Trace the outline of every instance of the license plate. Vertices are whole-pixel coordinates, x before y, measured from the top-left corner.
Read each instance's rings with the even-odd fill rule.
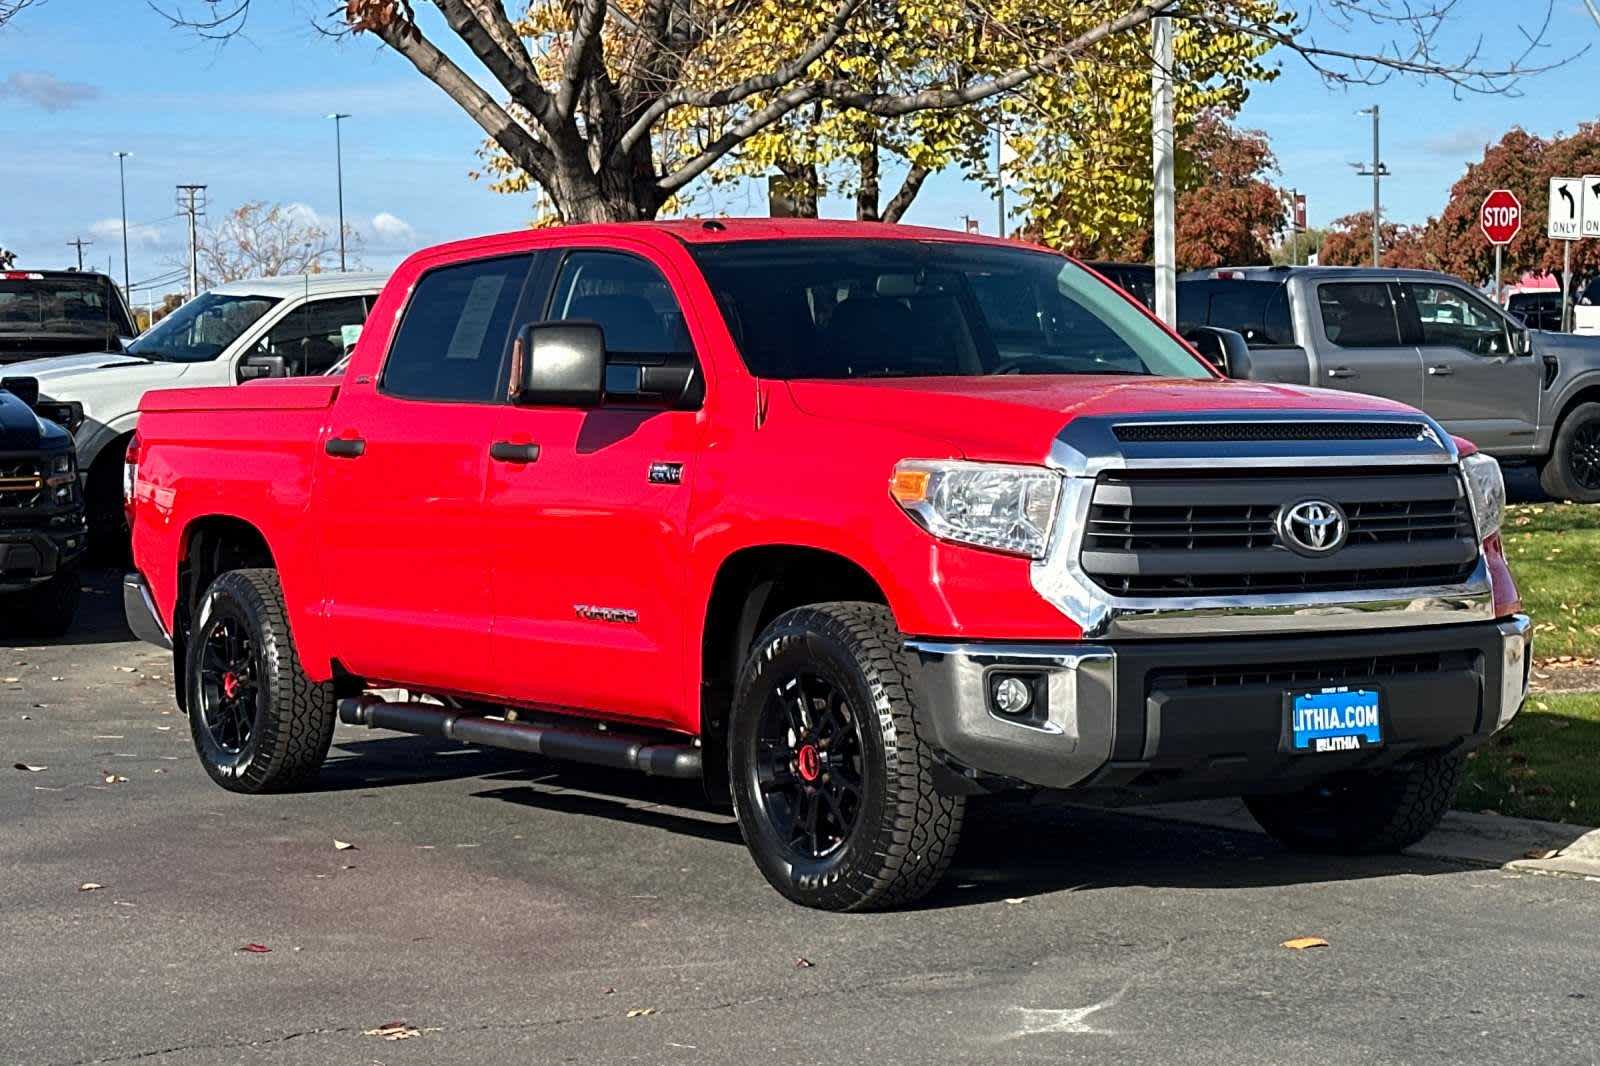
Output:
[[[1298,753],[1318,753],[1356,750],[1382,745],[1382,733],[1379,692],[1369,689],[1329,688],[1309,692],[1293,693],[1289,702],[1291,751]]]

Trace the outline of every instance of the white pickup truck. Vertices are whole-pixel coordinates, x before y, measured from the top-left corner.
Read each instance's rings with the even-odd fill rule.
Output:
[[[113,560],[126,552],[127,535],[121,497],[123,456],[138,419],[138,409],[145,392],[152,389],[233,385],[254,378],[317,375],[331,370],[354,344],[373,301],[388,277],[383,273],[329,273],[248,280],[223,284],[190,300],[117,353],[97,352],[35,360],[8,367],[6,373],[37,378],[42,393],[52,400],[82,404],[85,420],[75,436],[78,467],[85,479],[92,551]]]

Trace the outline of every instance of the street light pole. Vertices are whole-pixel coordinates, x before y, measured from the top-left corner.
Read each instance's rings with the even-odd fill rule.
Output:
[[[1154,207],[1153,214],[1154,230],[1155,314],[1169,326],[1176,328],[1175,198],[1173,61],[1174,57],[1172,19],[1164,15],[1152,19],[1152,45],[1153,49],[1152,90]]]
[[[1389,173],[1387,167],[1381,162],[1380,141],[1380,106],[1375,104],[1368,108],[1362,109],[1359,114],[1372,116],[1372,155],[1370,169],[1356,163],[1358,176],[1372,176],[1373,184],[1372,258],[1374,267],[1380,266],[1381,252],[1381,178]]]
[[[124,267],[124,299],[131,299],[129,275],[129,264],[124,160],[131,154],[125,151],[118,151],[114,153],[118,161],[119,169],[119,183],[121,206],[121,221]]]
[[[334,121],[336,133],[336,169],[337,181],[340,271],[346,271],[346,242],[342,182],[342,120],[352,116],[347,113],[334,112],[326,116]]]

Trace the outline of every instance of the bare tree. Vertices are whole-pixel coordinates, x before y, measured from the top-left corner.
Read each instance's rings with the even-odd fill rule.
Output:
[[[37,0],[0,0],[0,27],[7,23],[24,9],[32,5]]]
[[[1123,35],[1147,33],[1151,19],[1163,15],[1248,35],[1294,52],[1331,81],[1368,85],[1397,74],[1443,79],[1464,92],[1512,93],[1521,77],[1552,65],[1544,55],[1551,0],[1504,60],[1487,59],[1480,46],[1454,57],[1441,54],[1439,41],[1458,0],[1310,0],[1298,20],[1246,0],[1118,0],[954,0],[940,11],[954,15],[949,64],[892,84],[864,77],[836,53],[865,0],[805,0],[777,7],[757,0],[548,0],[533,6],[548,22],[525,37],[526,24],[500,0],[345,0],[332,32],[371,34],[404,58],[462,108],[548,196],[566,222],[651,218],[665,202],[741,145],[804,106],[818,102],[888,120],[924,111],[967,108],[993,101],[1035,78],[1093,61],[1098,47]],[[777,17],[800,29],[788,39],[768,33],[754,72],[715,82],[716,68],[696,61],[719,42]],[[244,27],[252,0],[190,0],[191,10],[171,9],[168,17],[210,38],[225,39]],[[462,42],[494,80],[482,84],[439,46],[447,32]],[[1338,37],[1358,24],[1387,36],[1387,45],[1370,51],[1338,46]],[[706,132],[686,151],[656,152],[668,131],[681,130],[686,110],[695,129]],[[987,43],[974,55],[962,46],[975,35]],[[1042,31],[1062,24],[1075,27],[1070,35]],[[436,8],[438,18],[418,16],[420,7]],[[984,61],[995,53],[1006,57],[1002,66]]]
[[[258,201],[244,204],[227,215],[220,223],[204,228],[198,233],[197,252],[202,288],[247,278],[320,273],[338,262],[338,237],[307,210],[296,205],[270,204]],[[347,225],[346,240],[352,259],[359,248],[360,236]]]

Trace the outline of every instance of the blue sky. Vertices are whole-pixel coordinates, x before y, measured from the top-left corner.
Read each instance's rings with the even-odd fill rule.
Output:
[[[370,39],[336,42],[315,32],[310,19],[332,6],[327,0],[257,3],[245,38],[220,48],[174,29],[146,4],[128,0],[45,0],[0,33],[0,244],[17,251],[22,265],[65,266],[75,255],[65,242],[77,236],[93,242],[85,256],[103,269],[109,253],[121,275],[115,150],[128,150],[127,185],[134,284],[169,271],[183,244],[183,228],[174,214],[174,186],[181,182],[207,183],[213,216],[251,199],[298,203],[330,220],[336,211],[331,110],[353,113],[344,126],[346,216],[364,235],[366,264],[386,268],[419,244],[523,226],[533,212],[528,198],[496,195],[469,176],[481,137],[469,120],[404,62]],[[1546,135],[1600,117],[1600,47],[1562,68],[1524,81],[1520,96],[1456,96],[1448,85],[1395,78],[1380,87],[1329,88],[1294,55],[1282,54],[1283,77],[1256,90],[1240,121],[1269,133],[1282,168],[1282,182],[1308,194],[1313,225],[1370,206],[1370,184],[1346,164],[1369,155],[1369,120],[1355,113],[1374,101],[1384,110],[1385,160],[1395,174],[1385,185],[1385,212],[1403,221],[1419,221],[1442,209],[1449,187],[1470,160],[1514,123]],[[1482,36],[1487,54],[1501,59],[1520,37],[1506,10],[1543,10],[1540,0],[1461,0],[1445,44],[1459,54]],[[929,181],[907,221],[949,227],[970,213],[993,233],[995,204],[982,190],[946,173]],[[1600,45],[1600,32],[1579,0],[1556,0],[1548,60]],[[751,190],[718,190],[713,206],[728,214],[764,213],[764,197]],[[1382,41],[1370,28],[1325,28],[1323,43],[1368,50]]]

